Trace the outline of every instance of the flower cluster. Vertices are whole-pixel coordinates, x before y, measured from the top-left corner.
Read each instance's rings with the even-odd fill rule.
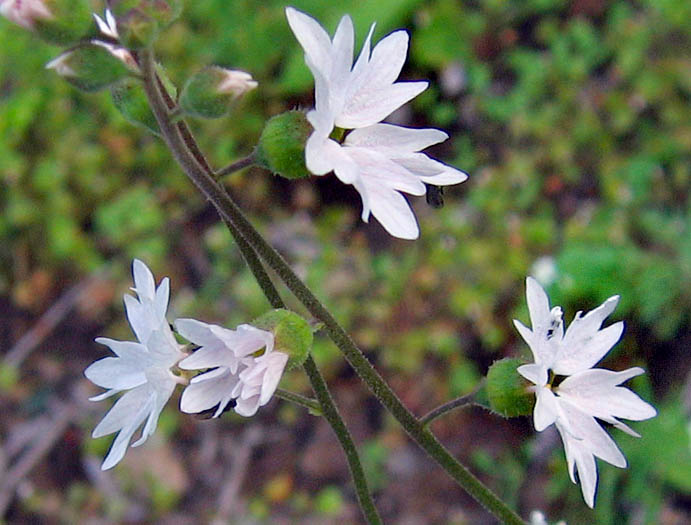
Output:
[[[314,130],[305,146],[306,168],[315,175],[323,175],[333,171],[343,183],[353,185],[360,194],[363,204],[362,219],[367,222],[371,213],[391,235],[405,239],[416,239],[420,232],[410,206],[401,192],[417,195],[425,195],[425,183],[440,186],[461,183],[468,175],[430,158],[420,151],[448,138],[447,134],[437,129],[411,129],[381,122],[391,113],[426,89],[428,82],[396,82],[407,56],[408,34],[404,31],[397,31],[384,38],[371,50],[372,26],[357,60],[353,65],[354,30],[350,16],[342,17],[332,40],[314,18],[292,8],[287,8],[286,13],[290,27],[305,51],[305,61],[315,78],[315,108],[306,115]],[[341,143],[331,135],[352,129]]]
[[[242,324],[235,331],[189,319],[179,319],[174,323],[178,333],[201,348],[190,355],[183,351],[184,346],[178,343],[166,318],[169,295],[169,281],[167,277],[156,287],[153,275],[143,262],[136,260],[132,263],[136,297],[124,295],[127,317],[138,342],[122,341],[99,337],[96,341],[107,346],[115,353],[116,357],[106,357],[95,362],[85,370],[86,377],[95,384],[109,390],[90,399],[99,401],[126,390],[91,434],[95,438],[118,432],[102,466],[104,470],[111,468],[122,459],[135,432],[146,421],[141,436],[132,446],[141,445],[155,430],[160,413],[178,384],[186,384],[187,380],[175,373],[175,367],[186,370],[210,370],[193,378],[182,394],[181,409],[188,413],[197,413],[218,406],[213,417],[218,417],[232,400],[236,400],[235,411],[242,416],[253,416],[259,407],[267,404],[276,389],[288,360],[288,355],[274,350],[274,335],[270,332]]]
[[[534,410],[534,424],[537,431],[542,431],[552,424],[556,425],[564,444],[570,477],[575,484],[577,471],[585,503],[592,508],[594,504],[597,481],[596,456],[620,468],[626,467],[626,459],[612,439],[596,420],[600,419],[633,436],[640,436],[617,418],[623,418],[638,421],[656,416],[655,409],[621,384],[631,378],[644,373],[643,369],[636,367],[619,372],[594,367],[620,339],[624,327],[621,321],[601,329],[603,321],[615,310],[619,296],[610,297],[599,307],[583,316],[579,311],[568,328],[564,332],[561,307],[550,308],[548,296],[535,279],[527,277],[526,292],[532,331],[515,319],[514,324],[532,351],[535,363],[518,366],[518,372],[535,385],[536,404]]]

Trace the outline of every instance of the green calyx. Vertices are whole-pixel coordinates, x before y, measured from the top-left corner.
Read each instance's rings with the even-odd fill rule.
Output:
[[[84,91],[91,92],[103,89],[131,75],[132,71],[126,66],[124,62],[105,47],[96,44],[88,43],[73,48],[49,63],[46,67],[55,71],[73,85]]]
[[[515,358],[506,358],[494,362],[488,371],[486,385],[486,392],[491,410],[504,417],[513,417],[531,415],[535,404],[535,394],[528,388],[532,385],[517,372],[517,368],[525,362]]]
[[[188,79],[182,91],[179,103],[183,113],[197,117],[211,119],[222,117],[228,113],[234,100],[243,93],[233,90],[224,90],[220,89],[227,77],[228,71],[216,66],[208,66]]]
[[[309,176],[305,163],[305,146],[307,139],[312,132],[312,128],[303,112],[294,110],[273,117],[267,122],[259,140],[255,153],[256,163],[276,174],[289,179],[295,179],[304,178]]]
[[[302,317],[295,313],[284,309],[277,309],[268,312],[254,321],[252,325],[260,329],[272,332],[274,336],[274,350],[287,354],[289,359],[286,370],[300,366],[305,362],[311,349],[313,341],[312,327]]]
[[[151,16],[142,9],[132,9],[118,19],[118,28],[121,42],[127,47],[131,49],[139,49],[147,47],[153,44],[158,36],[159,30],[159,25],[155,18]]]
[[[160,135],[160,131],[143,88],[140,82],[134,79],[127,79],[111,87],[111,94],[115,106],[125,118],[128,121],[133,124],[147,129],[156,135]]]

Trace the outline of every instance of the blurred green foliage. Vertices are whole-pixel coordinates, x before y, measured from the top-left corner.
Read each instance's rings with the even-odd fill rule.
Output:
[[[446,207],[436,211],[413,199],[423,232],[415,244],[389,239],[376,224],[362,225],[357,197],[331,202],[314,179],[290,186],[259,170],[249,170],[226,181],[260,229],[276,244],[380,367],[413,379],[428,364],[430,405],[470,391],[493,358],[528,353],[510,326],[512,317],[528,319],[522,291],[525,276],[546,264],[550,296],[568,312],[590,309],[615,293],[623,298],[614,316],[627,321],[626,337],[608,360],[613,366],[654,363],[662,347],[678,353],[691,324],[691,58],[690,3],[676,0],[603,1],[565,0],[382,0],[375,2],[303,0],[290,4],[311,13],[331,31],[345,12],[353,15],[359,43],[376,20],[375,41],[398,26],[411,32],[410,58],[403,79],[432,78],[431,87],[400,115],[411,125],[444,127],[453,138],[432,153],[471,174],[467,183],[446,190]],[[42,269],[70,280],[107,266],[119,282],[128,282],[131,258],[145,259],[158,277],[171,274],[174,313],[235,325],[264,313],[265,302],[229,236],[153,134],[127,123],[107,93],[79,94],[43,66],[60,52],[4,20],[0,21],[0,253],[0,295],[11,297],[20,307],[41,311],[47,306],[22,299],[22,291]],[[156,49],[175,86],[208,63],[250,71],[259,84],[226,120],[192,123],[202,146],[216,167],[249,153],[267,118],[282,111],[311,105],[312,80],[283,16],[283,1],[188,1],[182,18],[163,34]],[[633,467],[623,472],[601,464],[600,496],[596,513],[587,511],[567,476],[563,457],[555,455],[551,496],[567,522],[625,523],[615,516],[636,503],[644,505],[647,523],[655,523],[667,490],[689,493],[691,483],[678,462],[689,462],[688,430],[677,390],[689,360],[682,360],[681,376],[658,366],[654,391],[666,396],[657,419],[639,425],[643,440],[620,439]],[[342,494],[331,486],[317,495],[314,503],[322,514],[338,513]],[[313,353],[329,371],[341,365],[333,346],[320,338]],[[158,513],[173,505],[179,496],[159,480],[154,496]],[[520,469],[512,463],[501,483],[512,490],[520,483]],[[385,462],[379,446],[371,443],[366,453],[377,465]],[[267,517],[266,504],[256,498],[249,507],[257,517]],[[492,458],[479,451],[475,466],[490,468]],[[186,281],[187,267],[202,259],[194,271],[204,278]],[[91,451],[106,446],[98,440],[88,445]],[[295,375],[286,380],[298,386],[305,382]],[[75,486],[70,498],[85,498]],[[121,313],[115,330],[125,331]]]

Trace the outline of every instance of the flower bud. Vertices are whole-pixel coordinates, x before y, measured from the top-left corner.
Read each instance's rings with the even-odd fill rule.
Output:
[[[134,79],[127,79],[118,83],[111,87],[111,93],[115,107],[119,110],[126,120],[133,124],[147,129],[156,135],[160,135],[160,131],[158,125],[149,105],[146,95],[140,82]]]
[[[255,153],[256,163],[270,170],[274,173],[290,179],[303,178],[309,176],[305,163],[305,146],[308,136],[312,133],[312,128],[303,112],[294,110],[273,117],[267,122],[259,140]]]
[[[488,371],[486,385],[486,391],[491,409],[504,417],[514,417],[532,414],[536,397],[531,390],[531,384],[517,373],[517,368],[524,363],[520,359],[506,358],[494,362]]]
[[[301,366],[307,358],[313,344],[313,332],[309,324],[300,316],[293,312],[283,309],[277,309],[266,313],[254,321],[252,325],[260,329],[272,332],[274,336],[274,350],[289,355],[287,369]]]
[[[117,17],[125,16],[132,10],[136,9],[155,20],[161,27],[167,26],[177,19],[182,12],[183,4],[183,0],[108,0],[109,7]]]
[[[232,102],[246,92],[254,88],[258,85],[247,72],[226,69],[216,66],[209,66],[191,77],[185,85],[181,94],[180,105],[184,113],[203,118],[220,118],[230,110]]]
[[[128,51],[103,42],[93,41],[91,43],[80,45],[63,53],[46,65],[46,69],[53,69],[61,76],[80,89],[88,92],[97,91],[125,78],[132,73],[132,68],[137,66]],[[128,65],[128,60],[132,60],[132,64]]]
[[[159,26],[157,21],[146,13],[139,9],[132,9],[123,16],[118,18],[118,31],[121,42],[130,49],[137,49],[147,47],[154,43],[158,35],[159,30]]]
[[[34,31],[43,39],[51,43],[62,45],[73,43],[81,38],[89,31],[92,22],[90,6],[88,0],[0,0],[0,14],[24,28]]]

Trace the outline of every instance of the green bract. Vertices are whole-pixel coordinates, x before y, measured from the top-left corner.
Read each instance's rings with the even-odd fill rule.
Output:
[[[269,169],[275,174],[291,179],[303,178],[309,176],[305,163],[305,144],[312,131],[312,128],[303,112],[294,110],[273,117],[267,122],[260,138],[259,143],[255,151],[255,156],[257,164]]]
[[[121,59],[122,57],[115,56],[114,52],[120,52],[127,53],[127,51],[120,48],[116,48],[108,44],[101,45],[93,43],[88,43],[76,47],[64,53],[49,63],[46,67],[54,70],[72,84],[81,90],[89,92],[101,90],[129,76],[132,72]]]

